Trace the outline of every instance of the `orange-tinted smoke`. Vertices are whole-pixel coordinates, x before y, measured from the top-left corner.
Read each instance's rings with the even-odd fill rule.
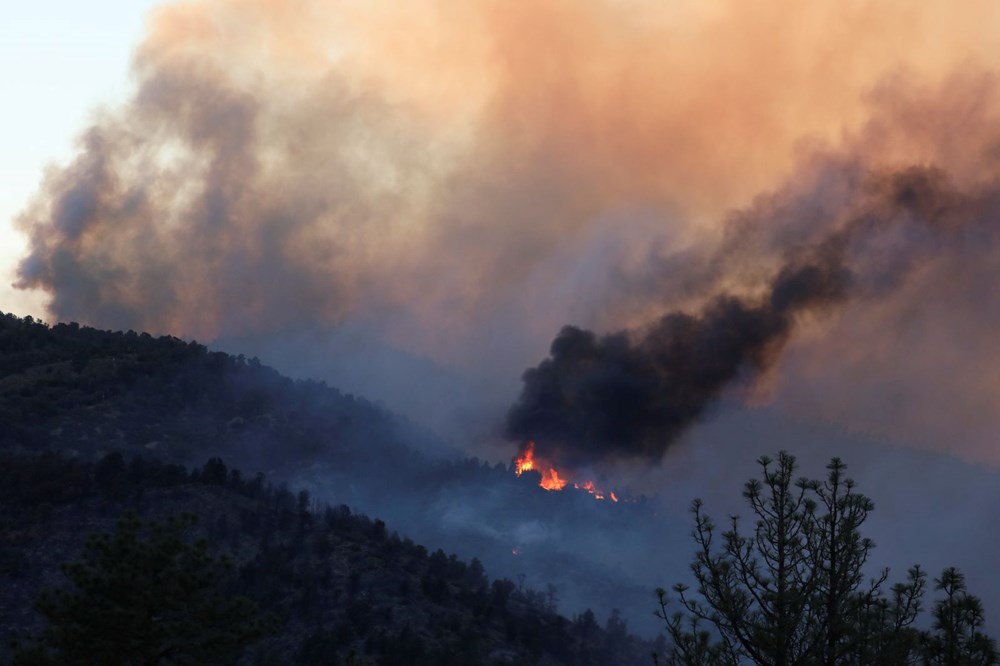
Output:
[[[169,4],[152,16],[134,63],[135,94],[127,104],[104,113],[82,133],[77,160],[52,170],[19,221],[31,241],[20,270],[21,286],[50,293],[52,317],[111,327],[197,336],[273,335],[358,321],[387,343],[441,362],[488,373],[536,363],[558,327],[570,322],[608,330],[644,324],[671,308],[698,306],[718,290],[754,290],[803,220],[765,219],[766,232],[747,240],[737,255],[716,252],[734,216],[775,196],[815,197],[828,209],[847,188],[826,175],[829,160],[853,162],[857,169],[937,165],[962,188],[990,175],[997,142],[998,5],[990,1],[867,2],[593,0],[387,2],[279,0],[194,0]],[[820,364],[828,342],[820,331],[808,358]],[[868,309],[857,317],[880,322],[881,313]],[[877,350],[878,359],[893,359],[893,350]],[[726,255],[723,266],[705,263]]]

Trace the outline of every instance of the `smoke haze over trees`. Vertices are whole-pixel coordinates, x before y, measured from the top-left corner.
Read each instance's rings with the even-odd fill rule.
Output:
[[[988,339],[997,317],[983,288],[1000,262],[991,223],[997,180],[998,54],[988,2],[971,2],[955,13],[939,2],[805,8],[779,1],[753,12],[738,2],[673,4],[551,1],[516,7],[478,0],[458,10],[444,2],[406,9],[299,0],[289,3],[217,0],[198,4],[168,4],[154,13],[134,61],[135,92],[127,104],[103,111],[82,134],[76,160],[51,170],[18,221],[31,240],[19,270],[21,287],[46,291],[56,320],[214,340],[244,338],[251,356],[267,349],[301,370],[329,360],[329,378],[351,375],[356,390],[458,433],[496,441],[521,369],[538,364],[556,333],[569,324],[603,337],[624,331],[635,349],[669,312],[699,317],[723,297],[758,308],[775,277],[856,223],[841,257],[852,278],[849,303],[840,308],[799,308],[783,322],[767,357],[769,398],[778,407],[938,449],[947,434],[960,433],[962,456],[993,461],[991,406],[1000,388],[976,374],[984,359],[999,362]],[[661,450],[703,407],[681,406],[656,444],[619,441],[624,449]],[[920,180],[910,200],[892,198],[899,179]],[[954,234],[934,225],[935,206],[941,206]],[[942,351],[941,339],[965,338],[961,351]],[[440,383],[427,382],[425,368],[445,368]],[[718,389],[704,387],[695,404],[711,403]],[[352,359],[358,355],[385,372],[365,372]],[[879,344],[875,331],[889,331],[897,344]],[[936,388],[961,398],[941,405]],[[580,457],[595,459],[594,446],[584,441]],[[517,414],[507,430],[523,435]],[[551,424],[560,439],[573,430]]]
[[[366,401],[316,382],[290,380],[254,359],[235,357],[174,338],[127,332],[113,333],[70,324],[47,325],[3,314],[0,319],[0,418],[7,426],[0,434],[0,449],[31,453],[60,452],[86,460],[99,460],[114,450],[127,457],[148,455],[175,465],[199,466],[206,455],[238,460],[247,474],[266,473],[269,478],[308,490],[324,501],[347,505],[406,528],[406,536],[433,547],[480,559],[494,575],[515,579],[523,575],[534,587],[558,586],[562,611],[573,614],[591,605],[602,623],[612,608],[619,608],[647,631],[648,584],[629,575],[663,535],[638,533],[633,527],[649,519],[655,509],[646,502],[614,504],[596,501],[583,491],[549,495],[531,477],[518,478],[507,465],[462,458],[424,430]],[[38,478],[35,501],[61,496],[65,489]],[[126,474],[103,464],[97,473],[115,478]]]
[[[232,663],[232,656],[242,654],[240,663],[357,664],[413,665],[491,663],[630,665],[646,658],[653,644],[629,635],[620,617],[602,627],[588,610],[568,619],[555,613],[552,596],[503,578],[489,579],[479,559],[467,562],[399,536],[385,522],[352,512],[347,506],[317,505],[309,495],[230,468],[218,458],[192,469],[143,457],[127,459],[113,452],[94,465],[60,455],[2,454],[0,505],[4,510],[0,574],[6,593],[0,601],[0,657],[7,661],[9,641],[18,642],[15,664],[122,663]],[[160,526],[145,525],[126,508],[137,508]],[[36,596],[38,613],[30,612]]]
[[[17,269],[17,287],[47,297],[52,326],[0,314],[0,448],[19,454],[58,451],[118,476],[111,451],[194,467],[210,456],[403,526],[424,545],[479,558],[494,575],[558,586],[560,611],[593,607],[600,625],[619,607],[638,631],[654,564],[682,571],[683,506],[694,494],[730,509],[721,490],[762,450],[788,448],[812,463],[841,455],[882,494],[873,525],[888,537],[881,553],[895,568],[916,549],[931,572],[956,564],[991,608],[1000,604],[1000,579],[995,574],[1000,374],[1000,297],[1000,43],[993,0],[854,3],[621,0],[354,2],[347,0],[204,0],[167,2],[151,14],[131,61],[132,90],[123,103],[94,111],[69,159],[46,170],[15,223],[28,241]],[[530,443],[534,454],[564,474],[559,493],[542,489],[537,469],[515,477],[512,459]],[[597,501],[576,483],[591,483],[634,501]],[[64,489],[42,482],[37,500]],[[959,594],[961,580],[940,583]]]

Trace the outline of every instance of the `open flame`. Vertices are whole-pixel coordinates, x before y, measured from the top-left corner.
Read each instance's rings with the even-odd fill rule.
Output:
[[[515,457],[516,473],[517,477],[529,470],[538,471],[542,477],[539,485],[546,490],[561,490],[567,485],[568,480],[561,477],[555,468],[549,462],[542,458],[535,458],[535,443],[529,440],[523,448],[519,456]]]
[[[516,475],[520,476],[527,471],[537,471],[541,476],[539,486],[548,491],[560,491],[570,484],[571,475],[565,472],[561,474],[555,468],[550,461],[535,455],[535,445],[533,441],[527,441],[514,461]],[[600,489],[590,480],[580,482],[573,482],[572,485],[575,489],[584,490],[599,500],[610,499],[615,502],[620,501],[614,492],[606,493]]]

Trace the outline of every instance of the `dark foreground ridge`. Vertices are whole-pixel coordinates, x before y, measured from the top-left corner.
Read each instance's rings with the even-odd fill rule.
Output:
[[[440,550],[432,552],[390,530],[386,524],[342,507],[318,506],[308,494],[269,484],[261,475],[249,479],[217,458],[190,471],[178,465],[111,453],[94,465],[54,454],[22,455],[0,454],[0,507],[3,518],[0,546],[0,627],[5,645],[20,644],[19,663],[77,663],[80,650],[104,650],[118,660],[129,640],[124,632],[109,628],[104,636],[96,613],[142,613],[161,600],[142,599],[142,589],[115,591],[115,577],[106,579],[107,590],[90,591],[84,599],[101,598],[83,615],[94,630],[68,648],[59,642],[57,614],[34,602],[43,588],[78,591],[60,571],[60,564],[78,560],[87,534],[109,532],[142,518],[165,525],[172,516],[191,514],[199,517],[187,536],[190,543],[204,538],[208,556],[229,558],[233,564],[217,583],[226,596],[243,596],[258,608],[254,632],[245,631],[245,645],[237,645],[241,664],[360,664],[632,664],[641,662],[655,646],[627,635],[625,623],[615,615],[602,628],[589,610],[571,620],[556,614],[551,596],[503,579],[490,580],[477,558],[467,563]],[[199,625],[189,626],[190,635],[174,636],[154,623],[146,631],[169,650],[168,638],[188,650],[199,644]],[[48,661],[33,649],[48,646]],[[195,612],[183,603],[173,613]]]

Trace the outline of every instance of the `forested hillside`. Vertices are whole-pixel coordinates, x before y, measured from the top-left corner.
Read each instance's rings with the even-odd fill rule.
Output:
[[[72,589],[58,565],[79,558],[87,533],[111,532],[128,509],[142,519],[162,522],[187,512],[199,517],[189,537],[207,539],[209,553],[230,557],[234,563],[224,588],[252,600],[271,624],[261,639],[247,642],[242,663],[363,664],[633,664],[646,658],[653,646],[627,635],[625,623],[616,616],[600,627],[589,610],[570,620],[556,614],[551,597],[505,579],[489,579],[478,559],[467,563],[439,550],[433,552],[399,535],[382,521],[354,513],[347,507],[319,506],[305,493],[274,486],[259,475],[249,478],[216,458],[190,471],[179,465],[113,453],[92,464],[54,454],[32,455],[5,454],[0,461],[0,588],[0,628],[6,643],[20,642],[22,654],[44,635],[45,617],[32,607],[43,587]],[[53,663],[74,663],[73,656],[53,652]],[[102,604],[95,604],[89,613],[101,613]]]
[[[422,463],[414,449],[433,445],[427,434],[364,399],[346,395],[319,382],[293,382],[257,361],[210,351],[202,345],[167,336],[156,338],[144,333],[102,331],[72,323],[52,326],[4,313],[0,317],[0,418],[7,426],[0,434],[0,447],[27,450],[55,449],[91,457],[113,450],[129,453],[153,453],[177,462],[194,462],[216,454],[239,455],[265,467],[287,468],[322,455],[335,455],[339,465],[362,468],[377,474],[382,456],[390,456],[413,469]]]
[[[633,578],[670,533],[632,529],[651,519],[653,509],[639,498],[630,503],[599,502],[583,491],[550,493],[538,488],[534,474],[515,477],[509,464],[487,463],[451,452],[432,434],[374,404],[315,381],[292,381],[256,360],[212,351],[197,343],[139,333],[102,331],[73,324],[49,324],[0,314],[0,423],[0,449],[16,452],[53,452],[94,462],[111,452],[154,458],[166,463],[196,466],[218,456],[252,475],[262,472],[276,483],[285,483],[335,505],[343,504],[400,526],[405,535],[433,549],[442,548],[468,559],[478,556],[495,575],[516,579],[523,574],[530,585],[557,587],[561,611],[571,614],[592,606],[603,623],[616,606],[643,632],[659,631],[651,612],[651,583]]]
[[[239,563],[242,589],[284,619],[279,638],[265,639],[264,646],[283,641],[281,652],[321,645],[320,654],[381,651],[381,641],[418,639],[437,662],[464,640],[482,650],[514,650],[545,663],[584,663],[564,652],[609,622],[613,634],[624,636],[625,620],[614,608],[651,625],[653,602],[650,587],[634,584],[625,573],[631,553],[652,551],[642,544],[635,551],[612,539],[621,563],[611,569],[590,545],[626,529],[621,519],[640,520],[651,510],[640,500],[627,505],[598,502],[585,492],[546,493],[531,473],[517,478],[508,466],[457,457],[425,431],[362,398],[347,395],[320,382],[289,380],[258,361],[211,351],[197,343],[131,332],[107,332],[71,324],[49,324],[0,314],[0,448],[4,453],[4,545],[0,555],[5,583],[4,627],[15,633],[37,630],[39,615],[28,609],[41,586],[59,583],[58,564],[78,557],[87,532],[109,531],[127,506],[138,507],[142,516],[160,519],[182,510],[201,515],[197,530]],[[457,604],[472,617],[492,617],[476,631],[454,619],[416,628],[402,611],[379,615],[414,591],[445,609]],[[369,634],[364,627],[344,628],[346,608],[360,609],[355,603],[366,581],[383,598]],[[527,614],[524,626],[486,609],[508,597]],[[456,591],[426,576],[427,570],[439,577],[475,570],[475,581]],[[242,475],[203,464],[210,457],[246,471]],[[248,583],[256,562],[268,562],[262,582]],[[501,579],[480,590],[484,568]],[[440,548],[460,554],[440,567]],[[564,614],[579,616],[579,626],[556,615],[556,603]],[[351,583],[351,571],[365,571],[367,577]],[[385,522],[356,517],[358,511],[381,517]],[[329,552],[318,542],[342,544]],[[278,486],[270,487],[261,480],[263,473]],[[345,579],[329,579],[332,569]],[[486,564],[465,565],[476,557]],[[390,535],[398,524],[402,537]]]

